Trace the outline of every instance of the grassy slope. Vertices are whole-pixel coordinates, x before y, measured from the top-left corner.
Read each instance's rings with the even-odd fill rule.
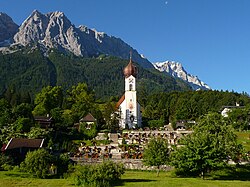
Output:
[[[181,178],[171,177],[171,173],[161,172],[159,177],[156,177],[156,172],[151,172],[131,171],[127,171],[122,177],[122,183],[115,186],[123,186],[134,187],[132,186],[141,187],[153,187],[178,186],[193,187],[197,186],[202,187],[212,186],[221,187],[225,186],[230,187],[238,186],[245,187],[250,186],[250,181],[242,181],[236,180],[238,181],[226,180],[203,180],[199,178]],[[16,186],[30,186],[35,187],[33,186],[45,187],[43,186],[52,187],[58,187],[56,186],[65,187],[74,186],[73,179],[36,179],[27,174],[11,172],[7,172],[1,171],[0,174],[0,186],[5,186],[9,187]]]
[[[250,131],[246,131],[248,132],[236,132],[236,135],[237,133],[239,143],[241,143],[246,150],[246,151],[250,151]]]

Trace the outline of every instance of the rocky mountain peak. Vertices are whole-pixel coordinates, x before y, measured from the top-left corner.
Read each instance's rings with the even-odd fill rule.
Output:
[[[133,51],[133,61],[140,63],[144,67],[149,68],[153,68],[152,64],[145,58],[142,58],[136,50],[120,39],[112,36],[109,36],[103,32],[99,32],[94,29],[90,29],[87,27],[82,25],[77,28],[71,22],[65,15],[63,12],[57,11],[44,14],[35,9],[31,14],[22,24],[19,28],[18,32],[14,35],[13,40],[13,44],[24,45],[22,46],[31,45],[33,43],[43,45],[41,46],[48,49],[55,48],[61,51],[68,51],[78,56],[84,56],[88,57],[97,56],[101,54],[116,56],[125,59],[129,59],[129,55],[130,51]]]
[[[10,41],[13,36],[17,31],[18,30],[18,26],[17,24],[13,22],[12,18],[10,17],[6,14],[2,12],[0,12],[0,45],[2,46],[10,42]]]
[[[176,78],[179,78],[183,80],[189,84],[194,90],[200,90],[198,89],[206,90],[211,89],[207,84],[202,81],[196,76],[190,74],[186,72],[186,71],[184,68],[181,63],[172,61],[166,61],[164,62],[159,62],[153,63],[154,67],[158,70],[162,72],[165,72]]]

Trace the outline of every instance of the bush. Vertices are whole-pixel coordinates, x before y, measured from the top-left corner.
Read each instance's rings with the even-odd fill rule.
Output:
[[[13,163],[13,161],[10,157],[0,153],[0,170],[8,170],[11,168],[9,167],[7,166],[11,166]]]
[[[40,178],[44,178],[49,174],[49,170],[51,165],[53,162],[53,157],[44,149],[38,149],[38,150],[30,152],[28,152],[24,161],[20,164],[22,170],[35,175],[36,177]]]
[[[76,169],[74,178],[75,178],[76,185],[80,186],[80,185],[88,187],[92,186],[97,187],[108,187],[113,185],[115,181],[119,180],[122,174],[124,174],[124,169],[125,171],[123,164],[118,164],[110,161],[97,165],[88,165],[78,166]]]

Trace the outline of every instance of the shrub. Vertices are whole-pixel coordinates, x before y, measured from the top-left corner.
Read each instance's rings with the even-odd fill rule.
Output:
[[[0,170],[9,170],[9,166],[8,168],[7,165],[10,166],[13,164],[13,161],[10,157],[3,154],[0,154]]]
[[[30,152],[28,152],[25,159],[21,164],[22,171],[23,170],[36,176],[36,177],[41,178],[45,178],[49,173],[49,169],[51,165],[53,162],[53,157],[44,149],[38,149],[38,150]]]
[[[103,164],[95,165],[88,165],[78,166],[76,169],[74,178],[75,178],[76,185],[80,186],[80,185],[88,187],[92,186],[97,187],[108,187],[113,185],[115,181],[119,180],[122,174],[124,174],[124,169],[125,171],[123,164],[119,164],[109,161],[106,162],[101,163]]]

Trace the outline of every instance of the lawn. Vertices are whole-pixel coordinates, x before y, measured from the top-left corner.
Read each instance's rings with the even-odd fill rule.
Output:
[[[238,142],[242,144],[246,150],[246,151],[250,151],[250,131],[245,131],[247,132],[236,132],[236,133],[238,137]]]
[[[174,186],[197,187],[211,187],[233,187],[237,186],[244,187],[250,187],[250,178],[249,181],[233,180],[210,180],[212,179],[203,180],[199,178],[181,178],[173,177],[170,172],[161,172],[159,177],[156,176],[156,172],[129,171],[125,171],[127,172],[122,176],[122,182],[115,186],[134,187],[160,187],[171,186],[176,187]],[[13,172],[1,171],[0,174],[0,186],[3,187],[29,186],[32,187],[58,187],[56,186],[65,187],[71,187],[75,185],[72,179],[39,179],[33,178],[29,175],[24,173]]]

